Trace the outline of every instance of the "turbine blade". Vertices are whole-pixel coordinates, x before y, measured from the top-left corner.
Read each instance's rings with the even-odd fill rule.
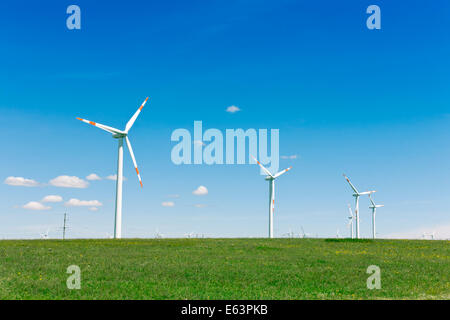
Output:
[[[139,108],[135,113],[130,119],[127,123],[125,128],[125,132],[128,133],[129,129],[130,130],[141,111],[146,103],[148,99],[148,96]]]
[[[75,119],[77,119],[83,122],[90,124],[108,132],[113,134],[115,133],[119,133],[119,134],[123,133],[122,131],[105,125],[98,123],[85,119],[83,119],[78,117]]]
[[[268,169],[265,168],[255,157],[251,156],[257,163],[262,169],[264,172],[272,177],[273,177],[273,176]]]
[[[275,174],[273,177],[276,178],[280,176],[288,171],[292,168],[292,166]]]
[[[370,203],[372,203],[372,206],[376,207],[375,206],[375,202],[373,202],[373,200],[371,196],[370,197],[370,192],[369,195]]]
[[[353,213],[350,205],[349,203],[348,206],[349,212],[351,217],[353,217]]]
[[[371,195],[371,194],[376,192],[376,190],[371,190],[373,191],[368,191],[359,193],[359,195]]]
[[[137,174],[141,187],[143,187],[142,181],[140,175],[134,155],[131,145],[131,144],[127,136],[125,138],[127,145],[129,151],[135,168]]]
[[[356,194],[360,194],[359,193],[355,187],[350,181],[348,177],[344,174],[343,175],[353,190]]]

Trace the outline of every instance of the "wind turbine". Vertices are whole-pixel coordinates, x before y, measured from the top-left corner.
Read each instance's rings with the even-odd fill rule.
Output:
[[[369,207],[371,210],[372,208],[372,229],[373,239],[377,238],[376,237],[376,228],[375,221],[376,209],[382,207],[384,207],[384,205],[376,205],[373,200],[370,194],[369,193],[369,197],[371,204]]]
[[[160,233],[158,229],[156,229],[155,238],[157,239],[161,239],[163,236],[164,235]]]
[[[311,235],[309,233],[305,233],[305,232],[302,226],[301,227],[302,234],[301,237],[303,238],[307,238],[307,237]]]
[[[273,214],[274,210],[275,190],[275,179],[277,178],[288,171],[292,168],[292,166],[286,169],[279,172],[274,175],[266,168],[254,157],[252,155],[252,157],[267,175],[265,179],[265,180],[269,181],[269,238],[273,238]]]
[[[186,233],[185,236],[187,238],[192,238],[194,236],[194,232],[189,232],[191,233]]]
[[[97,127],[112,134],[112,138],[118,139],[118,164],[116,186],[116,194],[115,217],[114,234],[114,238],[121,238],[122,234],[121,230],[122,220],[122,194],[123,172],[123,139],[125,138],[126,143],[129,151],[138,177],[141,187],[143,187],[142,181],[138,170],[137,165],[131,145],[131,144],[128,138],[128,133],[131,128],[136,120],[147,101],[148,96],[136,112],[134,114],[127,123],[123,131],[118,129],[114,128],[98,123],[80,118],[76,118],[79,120]]]
[[[46,232],[45,233],[41,233],[40,235],[41,239],[48,239],[48,237],[50,229],[48,228]]]
[[[429,240],[434,240],[435,236],[435,231],[429,233],[428,234],[424,232],[422,233],[422,237],[424,240],[431,239]]]
[[[362,195],[369,195],[377,191],[374,191],[358,192],[356,188],[350,181],[348,177],[344,174],[343,175],[351,187],[354,192],[353,196],[355,197],[355,207],[356,227],[356,238],[358,239],[360,238],[359,219],[359,197]]]
[[[288,238],[294,238],[295,236],[294,231],[293,233],[291,229],[289,229],[289,232],[282,235],[285,236]]]
[[[349,218],[348,216],[349,221],[348,226],[350,229],[350,234],[352,240],[354,238],[354,234],[353,221],[355,218],[352,211],[350,204],[348,204],[349,214]]]

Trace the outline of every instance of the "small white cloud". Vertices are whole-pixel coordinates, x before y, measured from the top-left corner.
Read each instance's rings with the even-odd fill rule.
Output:
[[[89,184],[89,183],[84,180],[79,178],[80,177],[63,175],[55,178],[49,181],[49,184],[53,186],[59,187],[72,188],[87,188]]]
[[[102,206],[102,204],[100,201],[96,200],[81,200],[73,198],[71,199],[64,204],[67,206],[84,206],[95,207]]]
[[[199,196],[203,195],[207,195],[208,193],[208,189],[204,186],[199,186],[197,189],[192,192],[195,195],[199,195]]]
[[[194,206],[198,208],[204,208],[208,206],[205,204],[195,204]]]
[[[22,177],[16,177],[10,176],[5,179],[4,183],[13,186],[19,186],[34,187],[39,185],[40,184],[36,181],[31,179],[27,179]]]
[[[34,201],[31,201],[29,202],[23,206],[24,209],[33,210],[38,210],[38,211],[51,209],[52,208],[48,206],[44,206],[42,203]]]
[[[87,177],[86,175],[86,179],[90,181],[94,181],[101,180],[101,177],[94,173],[89,174]]]
[[[99,208],[97,207],[90,207],[89,209],[90,211],[94,211],[94,212],[99,210]]]
[[[281,159],[289,159],[293,160],[298,158],[298,156],[296,155],[283,155],[285,156],[280,156]]]
[[[61,196],[57,195],[48,195],[44,197],[41,201],[42,202],[62,202],[63,200],[63,198]]]
[[[105,178],[105,179],[115,181],[117,180],[117,174],[113,174],[115,175],[110,175],[106,177]],[[124,181],[127,180],[127,179],[124,175],[123,178]]]
[[[175,205],[175,203],[171,201],[166,201],[168,202],[163,202],[160,204],[164,207],[174,207]]]
[[[234,113],[242,110],[238,107],[234,105],[230,106],[226,109],[226,112],[233,113]]]

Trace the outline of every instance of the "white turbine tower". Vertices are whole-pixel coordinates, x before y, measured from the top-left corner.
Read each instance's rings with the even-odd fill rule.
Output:
[[[369,193],[369,197],[371,204],[369,207],[371,210],[372,208],[372,231],[373,239],[377,238],[376,237],[376,228],[375,221],[376,209],[382,207],[384,207],[384,205],[376,205],[373,200],[370,194]]]
[[[349,178],[344,174],[343,175],[351,187],[354,192],[353,196],[355,197],[355,208],[356,228],[356,238],[358,239],[360,238],[360,234],[359,221],[360,223],[359,214],[359,197],[362,195],[369,195],[377,191],[374,191],[358,192],[354,185],[350,182]]]
[[[128,138],[128,133],[131,128],[136,120],[147,101],[149,97],[147,97],[140,107],[130,119],[127,123],[123,131],[118,129],[114,128],[98,123],[84,119],[78,118],[77,119],[84,122],[95,126],[99,128],[112,134],[112,138],[118,139],[118,164],[116,186],[116,198],[115,215],[114,238],[121,238],[122,232],[121,233],[122,217],[122,194],[123,172],[123,139],[125,138],[126,143],[129,151],[138,177],[141,187],[143,186],[139,171],[138,170],[137,165],[131,145],[131,144]]]
[[[265,179],[265,180],[269,181],[269,238],[273,238],[273,214],[274,210],[275,190],[275,179],[277,178],[288,171],[292,168],[292,166],[275,174],[276,175],[272,175],[269,170],[262,165],[257,159],[252,156],[252,157],[267,175]]]
[[[355,218],[352,211],[350,204],[348,204],[349,214],[349,218],[348,216],[349,221],[348,226],[350,229],[350,236],[352,240],[354,237],[354,233],[353,222]]]

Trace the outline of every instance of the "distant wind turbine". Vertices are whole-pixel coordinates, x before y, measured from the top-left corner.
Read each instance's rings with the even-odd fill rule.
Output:
[[[289,229],[289,232],[282,235],[287,237],[290,238],[294,238],[295,236],[294,231],[293,233],[291,229]]]
[[[353,196],[355,197],[355,207],[356,227],[356,238],[359,239],[360,237],[360,231],[359,224],[360,220],[359,215],[359,197],[362,195],[369,195],[377,191],[374,191],[358,192],[356,188],[350,181],[348,177],[344,174],[343,175],[351,187],[354,192]]]
[[[372,208],[372,231],[373,239],[377,238],[376,237],[376,226],[375,221],[376,209],[382,207],[384,207],[384,205],[376,205],[373,200],[370,194],[369,193],[369,197],[371,204],[369,207],[371,210]]]
[[[349,214],[349,218],[348,216],[349,221],[348,226],[350,229],[350,236],[352,240],[354,237],[354,233],[353,222],[355,218],[352,211],[350,204],[348,204]]]
[[[427,239],[428,239],[429,236],[429,239],[434,240],[435,236],[435,231],[432,231],[434,232],[430,232],[429,234],[424,233],[422,234],[422,238]]]
[[[189,232],[191,233],[186,233],[185,236],[187,238],[193,238],[194,236],[194,232]]]
[[[305,233],[305,232],[302,226],[301,227],[302,234],[301,237],[303,238],[307,238],[307,237],[311,235],[309,233]]]
[[[122,194],[123,172],[123,139],[125,138],[126,143],[136,171],[141,187],[143,186],[139,171],[138,170],[137,165],[131,145],[131,144],[128,138],[128,133],[131,128],[136,120],[147,101],[148,96],[136,112],[130,119],[127,123],[124,130],[121,130],[81,118],[76,118],[79,120],[97,127],[112,134],[112,138],[118,139],[118,164],[116,186],[116,198],[115,215],[114,238],[121,238],[122,234],[121,230],[122,224]]]
[[[41,239],[48,239],[48,237],[50,229],[46,229],[48,230],[44,233],[41,233],[40,235]]]
[[[158,239],[164,238],[163,237],[164,235],[160,233],[158,229],[157,229],[155,234],[155,238]]]
[[[293,167],[290,167],[277,173],[274,175],[266,168],[254,157],[252,155],[252,157],[267,175],[265,179],[265,180],[269,181],[269,238],[273,238],[273,216],[274,210],[275,190],[275,179],[277,178],[291,169]]]

